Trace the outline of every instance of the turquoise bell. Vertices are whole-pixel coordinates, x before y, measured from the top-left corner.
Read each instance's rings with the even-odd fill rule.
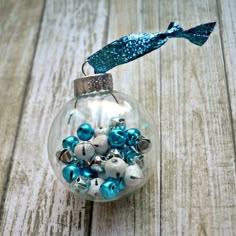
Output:
[[[91,126],[90,124],[86,123],[82,124],[81,124],[78,129],[77,132],[77,134],[80,140],[86,141],[90,140],[93,136],[94,134],[94,130]]]
[[[97,174],[89,167],[83,167],[85,168],[81,168],[80,171],[80,175],[87,178],[92,179],[97,177]]]
[[[125,131],[118,129],[114,129],[110,131],[108,135],[108,140],[110,145],[115,148],[119,147],[123,147],[125,145],[126,139]]]
[[[129,129],[125,131],[126,133],[126,144],[129,146],[136,146],[138,144],[140,135],[141,135],[140,131],[136,128],[133,128]]]
[[[137,160],[139,160],[140,155],[141,156],[139,152],[134,148],[132,147],[128,147],[127,145],[127,147],[123,149],[123,154],[125,158],[125,161],[130,165],[134,164]]]
[[[79,142],[78,138],[74,136],[70,136],[66,138],[65,138],[62,143],[63,148],[65,148],[71,150],[73,153],[74,151],[75,146],[79,143]]]
[[[121,179],[117,179],[110,177],[101,185],[100,190],[100,191],[102,195],[105,199],[110,199],[108,200],[115,198],[123,189],[124,191],[125,186],[124,181]]]
[[[74,164],[70,164],[68,165],[64,168],[62,172],[63,176],[66,181],[66,182],[70,183],[78,177],[81,173],[80,168]]]

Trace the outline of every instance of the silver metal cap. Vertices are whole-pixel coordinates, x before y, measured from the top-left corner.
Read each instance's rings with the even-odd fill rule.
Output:
[[[105,74],[97,74],[76,79],[75,81],[74,79],[74,96],[76,97],[90,93],[94,92],[105,91],[112,91],[113,89],[113,80],[112,75],[108,73],[103,73]]]

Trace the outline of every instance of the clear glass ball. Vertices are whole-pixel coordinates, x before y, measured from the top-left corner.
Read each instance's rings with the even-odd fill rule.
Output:
[[[151,116],[144,107],[128,95],[115,91],[111,92],[103,92],[93,93],[76,98],[74,98],[65,104],[56,116],[51,127],[48,140],[48,150],[50,163],[56,175],[63,184],[70,190],[78,194],[83,198],[92,201],[103,202],[116,200],[129,194],[134,192],[145,184],[152,174],[155,167],[159,151],[159,142],[157,129]]]

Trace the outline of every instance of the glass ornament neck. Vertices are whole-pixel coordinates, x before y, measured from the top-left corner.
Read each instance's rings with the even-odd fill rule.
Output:
[[[79,78],[75,80],[74,81],[74,96],[77,97],[87,95],[94,93],[103,92],[112,92],[113,90],[113,79],[111,74],[109,73],[101,73],[103,74],[99,74],[91,75]]]

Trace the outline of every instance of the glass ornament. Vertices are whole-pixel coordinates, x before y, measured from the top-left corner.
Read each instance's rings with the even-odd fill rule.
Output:
[[[55,117],[50,130],[48,140],[48,152],[51,165],[58,179],[71,191],[79,195],[84,199],[93,201],[102,202],[117,200],[134,192],[145,184],[152,174],[156,166],[156,162],[158,158],[159,148],[158,132],[151,116],[145,108],[131,97],[123,93],[113,90],[113,83],[111,74],[106,73],[87,76],[74,81],[75,97],[65,104]]]

